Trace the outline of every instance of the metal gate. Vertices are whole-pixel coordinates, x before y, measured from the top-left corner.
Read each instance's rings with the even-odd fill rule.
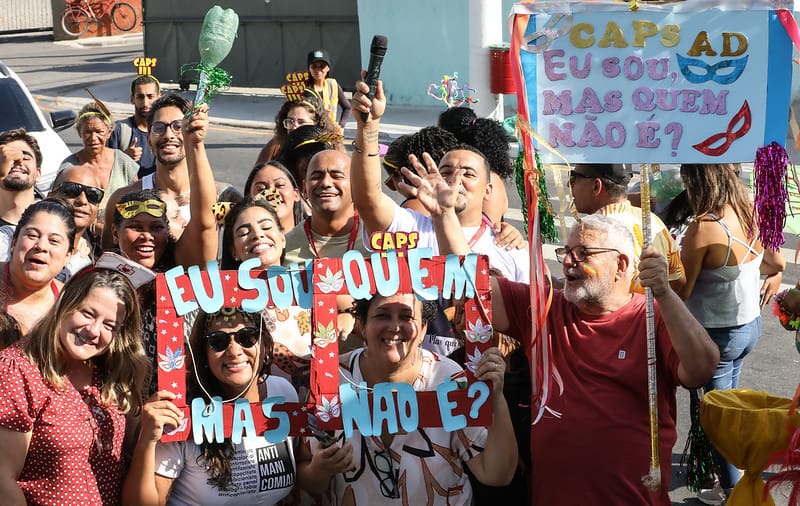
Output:
[[[19,32],[51,29],[53,25],[52,16],[51,0],[5,0],[0,14],[0,33]]]
[[[184,1],[144,0],[144,47],[146,56],[159,58],[154,73],[161,81],[178,82],[180,65],[199,61],[198,36],[205,14],[211,6],[218,4],[224,8],[233,7],[239,16],[240,22],[237,40],[222,66],[234,76],[234,87],[278,87],[285,82],[287,72],[307,70],[306,56],[309,51],[319,48],[325,48],[332,57],[331,76],[337,78],[343,87],[349,88],[359,74],[361,57],[356,0],[278,0],[264,1],[202,0]]]

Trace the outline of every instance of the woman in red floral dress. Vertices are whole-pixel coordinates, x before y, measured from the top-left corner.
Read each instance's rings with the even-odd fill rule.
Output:
[[[33,330],[28,341],[0,351],[0,447],[4,450],[0,463],[0,496],[4,505],[118,504],[125,465],[122,448],[126,427],[125,414],[139,412],[145,382],[149,375],[149,363],[142,348],[141,321],[135,290],[125,275],[109,270],[90,267],[78,273],[65,285],[54,307]]]

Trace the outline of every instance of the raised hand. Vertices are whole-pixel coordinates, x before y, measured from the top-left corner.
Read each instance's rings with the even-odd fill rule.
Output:
[[[356,90],[351,100],[351,105],[353,112],[360,112],[369,113],[368,121],[377,120],[381,118],[385,111],[386,105],[386,100],[382,85],[382,81],[378,80],[376,86],[375,97],[371,101],[366,95],[369,91],[369,87],[363,80],[356,81]],[[359,123],[364,122],[360,114],[353,114]],[[366,73],[362,70],[362,80]]]
[[[135,161],[137,161],[141,158],[143,149],[137,145],[139,139],[134,135],[132,135],[130,144],[127,149],[124,150],[125,153]]]
[[[454,171],[450,181],[446,180],[441,174],[432,158],[427,153],[423,153],[423,163],[414,155],[408,155],[413,170],[402,166],[401,171],[411,184],[402,181],[397,184],[399,190],[408,192],[412,197],[416,197],[419,201],[432,216],[439,216],[449,209],[454,207],[458,198],[463,170],[459,168]]]
[[[3,178],[7,176],[13,166],[18,164],[22,165],[24,158],[22,150],[14,147],[9,144],[0,145],[0,178]]]
[[[191,145],[198,145],[204,142],[209,127],[208,104],[201,104],[193,109],[188,119],[184,121],[182,130],[184,143]]]

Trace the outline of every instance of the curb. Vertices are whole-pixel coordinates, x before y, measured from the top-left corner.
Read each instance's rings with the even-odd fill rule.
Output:
[[[42,110],[71,109],[77,111],[91,99],[87,98],[68,97],[58,96],[54,97],[43,95],[35,95],[34,98]],[[217,117],[211,116],[210,121],[211,125],[239,128],[246,128],[272,131],[275,127],[274,121],[262,121],[225,117]],[[392,140],[396,137],[417,132],[421,127],[417,126],[387,123],[381,123],[381,140]],[[117,102],[104,102],[112,114],[112,119],[120,119],[125,118],[132,114],[131,105]],[[345,129],[346,137],[354,137],[357,125],[355,121],[346,123]]]
[[[128,45],[138,42],[143,42],[143,31],[133,33],[109,36],[69,39],[56,41],[52,42],[57,45],[82,48],[83,47],[110,47]]]

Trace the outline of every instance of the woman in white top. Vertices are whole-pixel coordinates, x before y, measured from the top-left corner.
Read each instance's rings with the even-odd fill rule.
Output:
[[[477,380],[492,382],[492,427],[468,427],[450,432],[443,428],[429,427],[393,434],[383,430],[378,435],[365,435],[356,430],[348,439],[338,430],[335,436],[345,441],[330,444],[308,439],[298,450],[298,471],[301,487],[327,504],[337,505],[408,504],[423,504],[467,506],[472,502],[472,490],[464,464],[481,483],[493,486],[504,486],[510,482],[516,469],[518,453],[509,411],[503,393],[505,363],[496,347],[484,351],[475,371]],[[370,300],[357,300],[355,310],[367,346],[340,357],[342,380],[371,389],[378,383],[409,383],[415,391],[433,391],[441,383],[449,380],[465,381],[465,373],[456,362],[420,347],[428,323],[436,313],[437,305],[432,301],[421,301],[413,294],[399,293],[388,297],[376,294]]]
[[[238,444],[227,438],[221,443],[212,443],[205,440],[199,446],[191,440],[171,443],[159,443],[165,426],[177,427],[183,422],[181,412],[171,401],[175,399],[173,393],[161,391],[153,395],[143,409],[142,426],[131,466],[123,488],[124,503],[132,504],[185,505],[246,504],[275,505],[291,493],[296,479],[293,439],[289,438],[277,443],[270,443],[262,435],[254,436],[244,435]],[[188,364],[190,396],[208,399],[218,395],[225,403],[245,398],[251,403],[282,395],[287,403],[297,401],[295,390],[287,380],[268,375],[272,354],[272,339],[266,330],[260,313],[247,313],[238,308],[223,308],[220,312],[207,315],[202,313],[197,318],[190,340],[194,364]]]
[[[747,189],[740,180],[738,164],[683,164],[680,170],[693,216],[681,243],[681,257],[685,270],[687,282],[679,294],[686,300],[686,305],[720,348],[720,361],[713,377],[704,390],[737,388],[743,359],[754,349],[761,332],[760,312],[779,284],[786,263],[780,253],[775,254],[764,248],[759,240],[753,204]],[[717,454],[721,487],[728,493],[739,479],[739,471]],[[760,279],[761,273],[768,276],[762,287]]]

